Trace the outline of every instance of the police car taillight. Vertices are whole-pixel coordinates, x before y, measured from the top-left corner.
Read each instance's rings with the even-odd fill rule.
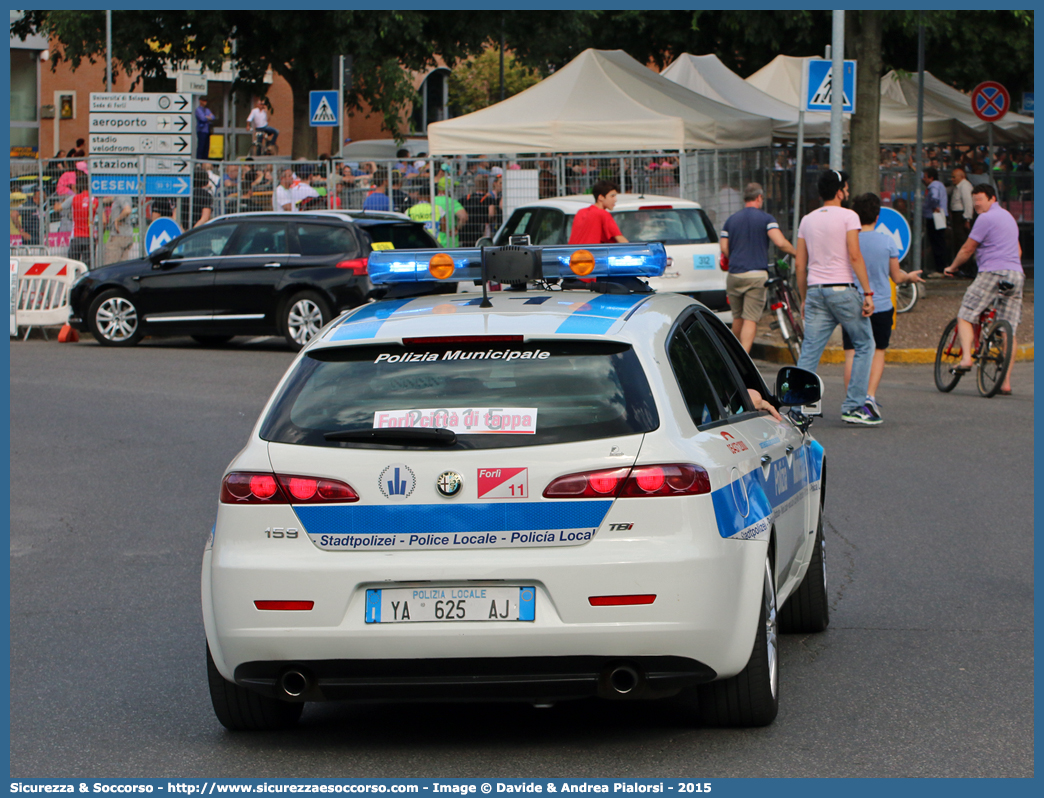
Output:
[[[359,501],[358,494],[346,483],[336,480],[303,476],[252,472],[232,472],[223,479],[219,502],[230,504],[283,504],[346,503]]]
[[[708,472],[700,466],[692,464],[663,464],[581,472],[560,477],[552,481],[543,492],[544,498],[592,498],[696,495],[710,493],[710,481]]]

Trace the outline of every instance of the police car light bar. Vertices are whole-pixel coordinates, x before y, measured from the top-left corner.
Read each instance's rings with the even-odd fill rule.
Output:
[[[590,278],[653,277],[662,276],[667,264],[666,250],[661,242],[573,246],[548,246],[531,248],[540,251],[543,279],[586,277]],[[481,281],[483,254],[508,247],[415,250],[382,250],[370,252],[368,263],[369,278],[375,286],[400,283]]]

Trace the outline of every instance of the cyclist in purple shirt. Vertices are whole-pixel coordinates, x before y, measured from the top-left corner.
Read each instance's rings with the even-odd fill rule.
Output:
[[[1021,261],[1022,250],[1018,240],[1018,225],[1011,214],[998,204],[993,187],[987,183],[975,185],[972,191],[973,204],[977,217],[968,238],[944,273],[948,277],[953,277],[961,266],[974,254],[978,265],[978,275],[966,291],[958,315],[958,330],[962,351],[961,361],[954,371],[967,372],[973,367],[972,354],[974,350],[974,326],[982,313],[997,296],[997,319],[1008,320],[1014,333],[1020,320],[1024,281],[1024,272]],[[1011,395],[1011,374],[1014,364],[1014,359],[1008,369],[999,392],[1003,395]],[[1000,281],[1012,282],[1016,288],[1008,295],[997,295]],[[1012,352],[1017,351],[1017,342],[1013,333]]]

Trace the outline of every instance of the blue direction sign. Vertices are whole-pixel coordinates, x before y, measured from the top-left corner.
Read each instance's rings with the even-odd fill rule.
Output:
[[[905,217],[897,211],[889,207],[881,207],[877,224],[874,229],[887,235],[895,241],[899,251],[898,259],[902,261],[909,251],[911,240],[911,229]]]
[[[1022,113],[1031,116],[1034,114],[1034,92],[1023,92],[1022,109]]]
[[[335,89],[325,91],[310,91],[310,126],[338,126],[340,109],[338,99],[338,93]]]
[[[107,175],[91,174],[90,179],[90,190],[92,194],[106,196],[118,195],[135,196],[139,195],[138,184],[138,176],[126,174],[118,175]]]
[[[145,192],[147,196],[188,196],[191,191],[191,183],[189,178],[175,175],[151,175],[146,175],[145,186]]]
[[[91,175],[90,181],[92,194],[103,195],[118,195],[135,196],[139,194],[139,175]],[[145,175],[145,195],[150,196],[168,196],[172,197],[187,196],[191,193],[191,183],[189,178],[175,175]]]
[[[832,61],[823,59],[805,59],[804,91],[804,111],[831,111],[832,72]],[[843,60],[843,113],[855,113],[855,104],[856,60]]]
[[[164,246],[182,233],[181,227],[172,219],[167,217],[159,217],[152,222],[147,229],[145,239],[146,253],[149,254]]]

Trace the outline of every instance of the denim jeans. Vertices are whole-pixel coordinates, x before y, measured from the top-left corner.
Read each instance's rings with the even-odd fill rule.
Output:
[[[853,411],[865,405],[874,346],[870,319],[862,316],[862,296],[855,287],[829,287],[814,285],[808,287],[804,311],[804,337],[798,367],[815,372],[819,361],[833,331],[839,323],[851,339],[855,348],[851,376],[847,393],[842,405],[842,413]]]

